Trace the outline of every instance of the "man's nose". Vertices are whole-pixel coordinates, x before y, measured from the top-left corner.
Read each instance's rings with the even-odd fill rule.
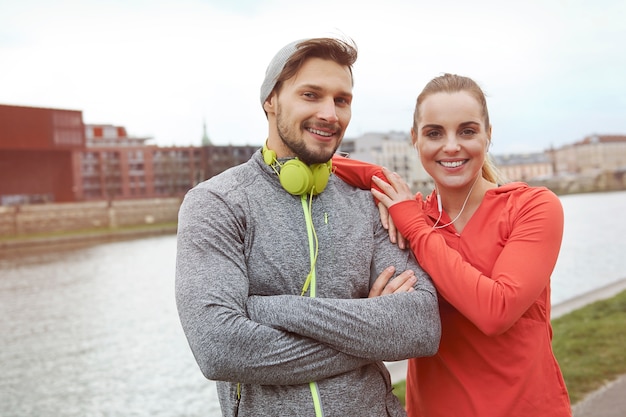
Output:
[[[318,112],[318,117],[323,120],[329,123],[335,123],[339,120],[337,115],[335,99],[329,98],[324,100],[320,104],[320,108]]]

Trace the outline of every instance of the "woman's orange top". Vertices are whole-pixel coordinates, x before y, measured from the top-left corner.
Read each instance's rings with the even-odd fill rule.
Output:
[[[552,331],[550,320],[550,277],[557,260],[563,233],[563,211],[559,198],[548,189],[515,182],[487,191],[481,204],[459,235],[452,225],[439,229],[432,228],[439,215],[434,192],[423,203],[421,199],[394,204],[389,210],[398,229],[408,241],[421,266],[429,273],[439,293],[442,334],[439,351],[435,356],[409,360],[406,398],[408,416],[541,417],[571,416],[570,402],[561,372],[551,348]],[[380,167],[336,156],[332,162],[337,176],[360,188],[370,188],[372,174],[384,178]],[[446,224],[451,220],[444,211],[439,224]]]

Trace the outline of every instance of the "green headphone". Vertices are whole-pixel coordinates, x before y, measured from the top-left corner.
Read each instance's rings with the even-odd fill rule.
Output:
[[[296,158],[289,160],[282,165],[277,161],[275,152],[269,149],[264,145],[262,151],[263,158],[265,163],[273,168],[277,172],[281,184],[286,191],[293,195],[301,196],[310,193],[314,195],[320,194],[325,188],[329,180],[332,168],[332,160],[325,163],[315,164],[309,166]],[[280,166],[280,171],[275,169],[275,165]]]

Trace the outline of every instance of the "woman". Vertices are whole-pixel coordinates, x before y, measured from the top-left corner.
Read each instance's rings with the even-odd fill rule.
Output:
[[[501,184],[487,154],[491,139],[491,127],[484,93],[474,81],[466,77],[445,74],[428,83],[417,99],[411,136],[422,164],[435,183],[435,191],[423,202],[420,194],[414,196],[405,182],[396,174],[384,168],[341,158],[334,158],[335,173],[348,182],[363,188],[372,188],[373,196],[387,209],[398,231],[407,241],[420,264],[430,275],[439,293],[442,325],[442,337],[438,353],[433,357],[410,359],[408,367],[406,400],[408,416],[496,416],[500,417],[525,416],[572,416],[569,399],[562,375],[551,348],[552,331],[550,321],[550,277],[558,257],[563,231],[563,211],[558,197],[544,187],[532,187],[520,182]]]

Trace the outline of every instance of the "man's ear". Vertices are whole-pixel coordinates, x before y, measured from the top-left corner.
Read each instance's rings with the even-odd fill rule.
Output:
[[[272,93],[265,101],[263,104],[263,108],[266,113],[274,113],[275,109],[275,105],[276,97],[275,93]]]

